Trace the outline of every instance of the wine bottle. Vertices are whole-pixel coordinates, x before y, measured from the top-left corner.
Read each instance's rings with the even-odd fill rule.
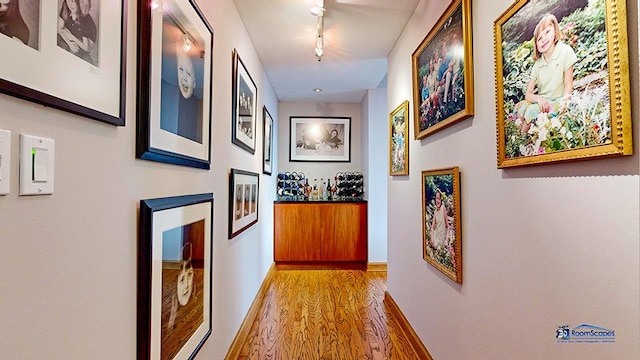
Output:
[[[332,195],[330,179],[328,177],[327,181],[326,194],[326,200],[332,200]]]

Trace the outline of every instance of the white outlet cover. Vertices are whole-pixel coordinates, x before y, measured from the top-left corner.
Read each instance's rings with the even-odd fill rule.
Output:
[[[19,195],[41,195],[52,194],[54,189],[54,176],[55,140],[23,134],[20,134],[20,186]],[[44,171],[38,166],[38,173],[46,173],[46,178],[36,180],[34,177],[36,173],[36,166],[43,162],[33,163],[39,151],[43,151],[47,157],[44,162],[47,168]]]

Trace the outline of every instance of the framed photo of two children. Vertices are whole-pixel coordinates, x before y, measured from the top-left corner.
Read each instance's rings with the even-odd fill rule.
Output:
[[[518,0],[494,22],[495,47],[498,167],[503,168],[573,160],[632,154],[632,139],[629,84],[629,70],[626,11],[625,2],[620,0]]]

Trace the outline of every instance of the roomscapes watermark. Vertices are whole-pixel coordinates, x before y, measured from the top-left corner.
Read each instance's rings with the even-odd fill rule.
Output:
[[[569,325],[560,325],[556,330],[556,334],[555,336],[558,343],[615,343],[615,330],[587,324],[582,324],[571,329]]]

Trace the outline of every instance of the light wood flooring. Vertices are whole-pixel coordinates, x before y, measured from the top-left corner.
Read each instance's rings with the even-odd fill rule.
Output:
[[[274,360],[301,359],[409,359],[413,360],[424,358],[417,353],[401,329],[402,323],[384,300],[386,288],[386,272],[371,272],[355,270],[276,270],[248,336],[248,340],[241,349],[238,359]]]

